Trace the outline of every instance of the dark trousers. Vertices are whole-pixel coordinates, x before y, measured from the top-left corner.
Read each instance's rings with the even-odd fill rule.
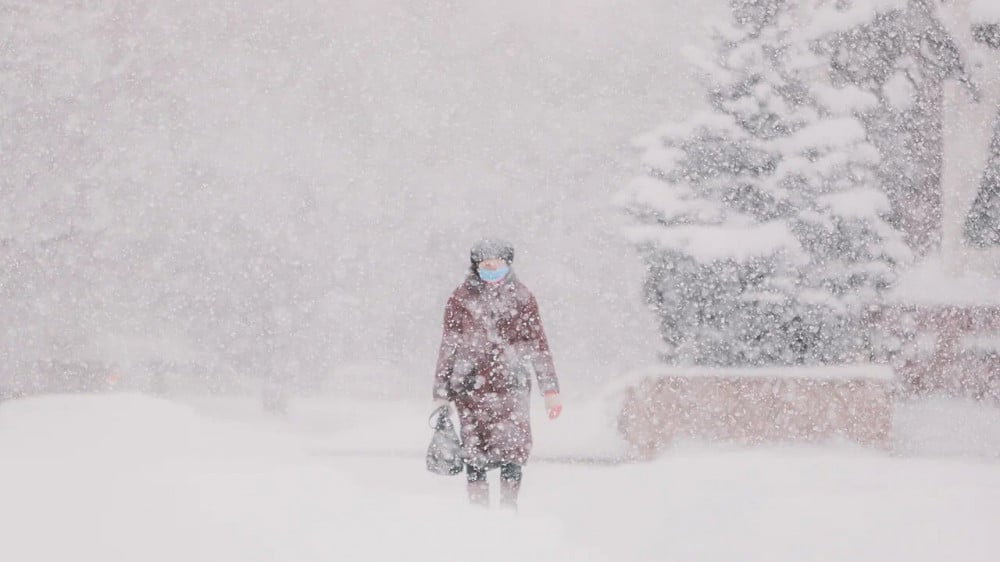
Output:
[[[502,480],[516,482],[520,482],[522,478],[522,466],[514,463],[504,463],[500,465],[500,474]],[[487,469],[466,465],[467,477],[469,482],[485,481],[487,477]]]
[[[514,463],[504,463],[500,465],[501,487],[501,505],[508,508],[512,508],[516,510],[518,494],[522,477],[522,466]],[[474,504],[485,506],[489,506],[489,492],[487,480],[487,469],[467,465],[467,472],[469,499]]]

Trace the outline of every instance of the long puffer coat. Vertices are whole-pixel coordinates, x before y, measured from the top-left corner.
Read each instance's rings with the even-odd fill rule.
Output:
[[[481,468],[492,468],[504,463],[526,464],[532,445],[529,408],[532,377],[536,380],[542,394],[558,390],[558,382],[535,297],[510,271],[505,279],[494,284],[483,282],[474,272],[454,292],[446,305],[443,333],[433,391],[435,398],[453,401],[458,411],[465,459],[470,465]]]

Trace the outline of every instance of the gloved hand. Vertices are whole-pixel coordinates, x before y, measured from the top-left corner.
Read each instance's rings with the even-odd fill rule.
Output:
[[[544,394],[545,406],[549,419],[552,420],[558,418],[562,410],[562,404],[558,391],[549,391]]]

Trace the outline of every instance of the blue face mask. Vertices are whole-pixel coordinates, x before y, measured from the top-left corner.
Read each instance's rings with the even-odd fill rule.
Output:
[[[479,277],[484,281],[491,282],[496,282],[501,280],[509,273],[510,267],[505,265],[500,268],[495,270],[491,270],[480,267],[477,269]]]

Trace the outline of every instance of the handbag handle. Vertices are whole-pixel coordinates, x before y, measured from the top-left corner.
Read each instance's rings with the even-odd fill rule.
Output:
[[[445,430],[452,429],[453,425],[449,415],[450,413],[450,407],[447,405],[443,405],[432,412],[428,419],[429,428],[436,430]],[[436,415],[436,420],[434,419]]]

